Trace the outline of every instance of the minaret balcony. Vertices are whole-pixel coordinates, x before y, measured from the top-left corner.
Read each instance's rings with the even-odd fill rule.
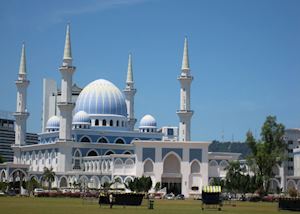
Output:
[[[177,110],[176,114],[180,117],[182,118],[186,117],[184,118],[191,118],[194,112],[195,111],[189,110]]]
[[[181,74],[177,79],[181,81],[192,81],[193,80],[193,76],[189,75],[183,75]]]

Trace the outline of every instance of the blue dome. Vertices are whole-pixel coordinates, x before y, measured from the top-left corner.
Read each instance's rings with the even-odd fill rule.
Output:
[[[144,116],[140,121],[139,129],[140,128],[156,128],[157,124],[155,118],[151,115],[148,114]]]
[[[49,118],[47,122],[46,127],[48,129],[55,129],[60,127],[60,118],[57,116],[53,116]]]
[[[76,104],[75,112],[84,111],[88,114],[109,114],[127,116],[127,109],[124,95],[122,93],[114,84],[108,81],[103,79],[99,79],[92,82],[87,85],[81,92],[77,99]]]
[[[80,111],[76,113],[73,118],[73,124],[90,124],[90,120],[91,121],[89,116],[86,112],[82,111]]]

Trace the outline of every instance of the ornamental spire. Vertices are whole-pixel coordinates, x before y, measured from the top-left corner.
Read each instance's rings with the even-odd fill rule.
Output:
[[[188,42],[187,37],[185,37],[184,44],[183,58],[182,63],[182,71],[189,71],[190,69],[189,64],[188,49]]]
[[[129,53],[128,62],[128,63],[127,78],[126,83],[133,83],[133,78],[132,63],[132,57],[131,53]]]
[[[71,48],[70,31],[70,25],[68,22],[66,30],[66,35],[64,51],[63,61],[63,65],[71,66],[72,64],[72,55]]]
[[[25,48],[25,44],[23,41],[21,55],[19,70],[19,75],[26,75],[26,59]]]

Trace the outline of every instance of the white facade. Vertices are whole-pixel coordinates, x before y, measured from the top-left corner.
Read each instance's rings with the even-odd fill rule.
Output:
[[[72,94],[72,78],[75,68],[72,64],[72,57],[69,25],[68,25],[62,66],[59,69],[61,73],[61,93],[57,88],[55,81],[51,80],[44,80],[43,113],[43,130],[39,135],[40,143],[36,145],[23,145],[17,144],[13,145],[14,155],[14,163],[8,163],[0,166],[0,180],[10,180],[23,174],[26,179],[34,178],[41,181],[44,167],[53,168],[56,177],[52,187],[67,188],[74,182],[88,185],[92,188],[100,188],[101,183],[113,181],[117,178],[123,182],[128,182],[136,177],[144,176],[150,176],[154,185],[158,182],[170,192],[177,194],[182,193],[187,196],[200,193],[202,186],[208,184],[208,146],[211,142],[198,142],[190,141],[190,121],[192,113],[190,109],[190,80],[187,47],[187,38],[185,40],[182,69],[180,79],[181,87],[180,110],[177,112],[180,118],[179,128],[184,134],[179,133],[177,126],[158,128],[156,120],[151,114],[146,114],[140,121],[138,129],[134,129],[136,121],[134,114],[134,96],[136,92],[134,86],[131,54],[129,55],[126,86],[122,93],[114,84],[106,80],[101,79],[93,81],[76,94]],[[26,107],[26,100],[22,99],[21,105]]]

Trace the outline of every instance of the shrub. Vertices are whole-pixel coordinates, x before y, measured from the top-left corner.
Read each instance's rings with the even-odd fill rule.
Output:
[[[289,188],[288,191],[289,196],[292,197],[297,197],[297,190],[294,188]]]

